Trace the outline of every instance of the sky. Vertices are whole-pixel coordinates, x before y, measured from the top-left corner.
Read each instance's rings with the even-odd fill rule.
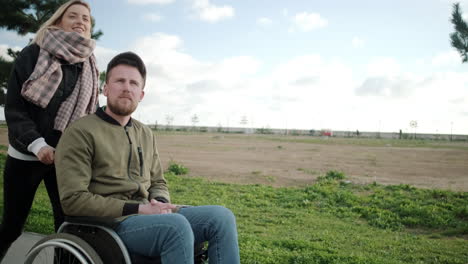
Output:
[[[132,51],[140,55],[146,63],[148,74],[144,97],[133,117],[148,124],[165,125],[169,122],[176,125],[302,129],[325,129],[355,131],[405,132],[453,134],[468,134],[468,63],[463,64],[457,51],[450,45],[449,34],[454,31],[450,18],[454,0],[288,0],[89,0],[97,27],[105,33],[97,42],[95,52],[100,70],[104,71],[111,58],[121,52]],[[22,49],[33,35],[20,36],[13,32],[0,29],[0,55],[5,56],[7,48]],[[468,0],[459,1],[463,11],[468,13]],[[100,102],[105,105],[105,98],[101,95]],[[416,121],[416,128],[410,125],[410,121]],[[192,122],[195,115],[199,118],[197,123]]]

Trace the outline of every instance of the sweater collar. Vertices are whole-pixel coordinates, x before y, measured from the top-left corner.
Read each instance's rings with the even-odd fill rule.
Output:
[[[96,115],[103,120],[111,124],[121,126],[121,124],[105,112],[105,106],[102,107],[98,108],[96,112]],[[132,125],[132,118],[130,118],[128,122],[125,126],[126,127],[131,127]]]

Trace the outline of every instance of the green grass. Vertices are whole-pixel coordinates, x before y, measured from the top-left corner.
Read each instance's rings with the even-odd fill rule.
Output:
[[[211,182],[204,179],[166,174],[174,203],[198,205],[215,204],[226,206],[234,212],[237,218],[241,259],[242,264],[267,263],[398,263],[468,263],[468,193],[437,190],[418,189],[407,185],[385,186],[376,184],[364,185],[357,185],[347,182],[344,174],[335,170],[321,176],[315,184],[300,188],[277,188],[261,185],[242,185]],[[42,185],[39,190],[25,230],[47,234],[52,232],[52,215],[45,190]],[[0,154],[1,166],[5,157]]]
[[[369,185],[365,186],[353,185],[340,180],[345,176],[338,172],[331,172],[320,178],[319,182],[314,185],[303,188],[276,188],[260,185],[239,185],[210,182],[205,180],[166,175],[171,184],[173,199],[175,203],[200,205],[205,204],[220,204],[229,207],[237,215],[242,263],[468,263],[467,211],[456,209],[468,205],[468,194],[442,191],[420,190],[405,185],[394,186]],[[398,206],[398,201],[412,200],[408,203],[419,209],[409,213]],[[453,231],[449,234],[443,231],[449,229]],[[389,197],[381,202],[382,197]]]

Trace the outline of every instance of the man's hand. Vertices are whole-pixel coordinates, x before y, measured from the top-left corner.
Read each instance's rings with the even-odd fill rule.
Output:
[[[138,213],[141,214],[148,214],[146,215],[153,214],[167,214],[172,213],[172,209],[174,209],[177,207],[174,205],[169,203],[165,203],[159,202],[152,198],[149,204],[140,204],[139,206]]]
[[[49,146],[45,146],[41,148],[37,154],[39,161],[47,165],[55,163],[54,162],[55,149]]]

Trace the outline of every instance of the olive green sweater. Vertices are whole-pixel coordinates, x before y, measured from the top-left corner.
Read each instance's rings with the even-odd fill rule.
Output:
[[[166,202],[170,201],[168,189],[163,174],[153,131],[143,124],[133,119],[124,127],[105,113],[101,108],[96,113],[79,119],[66,129],[56,149],[55,160],[59,192],[62,205],[65,214],[71,216],[92,216],[117,218],[138,212],[138,203],[148,203],[149,199],[154,199]]]

